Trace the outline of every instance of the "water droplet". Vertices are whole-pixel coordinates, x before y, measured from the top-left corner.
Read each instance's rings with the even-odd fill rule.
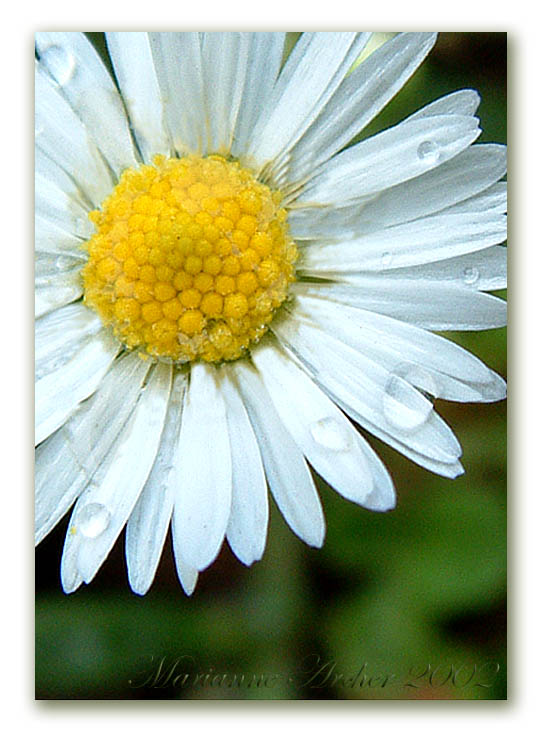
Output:
[[[388,378],[383,397],[383,410],[385,418],[394,428],[407,433],[416,431],[427,421],[433,409],[432,403],[422,396],[416,395],[415,400],[409,385],[399,373],[393,371]]]
[[[418,158],[426,163],[430,164],[434,164],[439,160],[440,156],[440,152],[438,144],[432,141],[423,141],[418,147],[417,152]]]
[[[384,252],[381,259],[382,263],[382,266],[388,268],[391,263],[393,256],[390,252]]]
[[[35,127],[35,139],[36,139],[43,133],[44,129],[44,127],[40,125]]]
[[[98,503],[90,503],[83,507],[79,513],[77,519],[80,532],[86,537],[91,538],[95,538],[102,534],[107,528],[110,522],[111,514],[107,508],[103,505]]]
[[[479,279],[480,273],[479,275],[479,270],[475,267],[467,267],[463,273],[463,279],[465,284],[470,286],[476,284]]]
[[[331,417],[327,417],[317,421],[310,426],[310,432],[312,437],[320,446],[333,451],[345,451],[350,448],[350,436],[343,426],[341,426],[337,420]]]
[[[73,77],[76,67],[76,61],[73,55],[67,50],[59,45],[51,45],[41,53],[41,61],[47,69],[54,80],[61,86],[66,85]]]
[[[439,396],[439,391],[434,376],[420,365],[410,362],[402,362],[393,369],[392,373],[401,377],[409,383],[423,392],[435,397]]]
[[[64,271],[68,270],[73,267],[73,259],[69,257],[65,256],[59,256],[55,261],[55,267],[60,271]]]

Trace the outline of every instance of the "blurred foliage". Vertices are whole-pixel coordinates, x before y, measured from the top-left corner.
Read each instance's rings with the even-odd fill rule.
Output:
[[[400,500],[395,512],[378,515],[349,504],[319,480],[328,527],[325,546],[319,551],[304,546],[287,528],[273,505],[267,547],[263,560],[246,570],[225,547],[216,563],[203,574],[193,598],[185,598],[176,579],[169,540],[153,587],[143,599],[129,592],[122,543],[118,542],[93,584],[65,597],[59,583],[59,566],[66,520],[38,548],[36,558],[36,697],[46,699],[258,698],[383,699],[500,699],[506,696],[505,630],[506,534],[506,404],[464,405],[437,401],[437,407],[461,440],[466,475],[452,481],[433,476],[373,438],[372,443],[392,473]],[[404,89],[360,136],[367,136],[396,122],[437,97],[459,88],[472,87],[481,93],[482,141],[506,141],[506,34],[442,33],[432,54]],[[501,374],[506,375],[505,331],[448,335],[473,352]],[[97,46],[103,48],[101,34],[90,34]]]

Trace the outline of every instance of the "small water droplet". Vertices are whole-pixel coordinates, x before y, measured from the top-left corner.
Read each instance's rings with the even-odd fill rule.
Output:
[[[55,267],[60,271],[65,271],[73,267],[73,259],[66,256],[58,256],[55,261]]]
[[[417,152],[418,158],[426,163],[430,164],[434,164],[439,160],[440,156],[440,152],[438,144],[432,141],[423,141],[418,147]]]
[[[385,418],[394,428],[407,433],[416,431],[427,421],[433,409],[433,405],[427,399],[423,399],[417,396],[415,401],[407,383],[399,373],[393,371],[388,378],[383,397],[383,410]]]
[[[391,263],[393,256],[390,252],[384,252],[382,256],[382,266],[384,267],[388,267]]]
[[[40,125],[35,127],[35,139],[36,139],[43,133],[44,129],[44,127]]]
[[[345,451],[350,448],[350,437],[347,431],[339,423],[335,418],[328,417],[317,421],[310,426],[310,432],[313,439],[321,446],[327,449],[338,452]]]
[[[463,273],[463,279],[465,284],[470,286],[476,284],[479,279],[480,273],[479,275],[479,270],[475,267],[467,267]]]
[[[105,506],[99,503],[90,503],[83,507],[79,513],[77,519],[80,532],[86,537],[91,538],[95,538],[102,534],[107,528],[110,522],[111,514]]]
[[[66,85],[73,77],[76,67],[76,61],[73,55],[67,50],[59,45],[51,45],[42,52],[41,57],[41,61],[47,69],[54,80],[61,86]]]

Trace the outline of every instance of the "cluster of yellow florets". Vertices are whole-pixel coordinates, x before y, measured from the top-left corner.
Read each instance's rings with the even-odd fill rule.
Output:
[[[256,342],[266,330],[276,310],[286,298],[288,285],[293,279],[297,250],[287,233],[286,211],[279,206],[280,195],[257,181],[249,171],[218,156],[173,159],[157,156],[152,164],[125,171],[113,192],[104,202],[101,210],[89,214],[98,231],[87,243],[89,260],[83,271],[85,302],[97,311],[104,323],[110,324],[119,340],[129,348],[139,348],[152,357],[167,358],[182,363],[199,358],[208,361],[232,360],[241,356],[251,342]]]

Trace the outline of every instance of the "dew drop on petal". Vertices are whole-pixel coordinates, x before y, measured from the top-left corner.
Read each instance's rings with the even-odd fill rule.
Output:
[[[476,284],[479,279],[479,270],[475,267],[467,267],[463,273],[463,279],[465,284],[469,286]]]
[[[76,62],[74,56],[60,45],[51,45],[42,52],[41,57],[41,62],[47,69],[49,73],[59,86],[65,86],[73,77],[76,67]]]
[[[95,538],[102,534],[107,528],[110,522],[111,514],[105,506],[99,503],[90,503],[83,507],[79,513],[77,518],[80,531],[85,537],[91,538]]]
[[[433,164],[439,161],[440,156],[440,152],[438,144],[434,142],[430,141],[424,141],[418,146],[417,153],[419,159],[428,164]]]
[[[419,399],[411,406],[409,396],[409,386],[400,374],[394,372],[388,377],[383,397],[383,413],[389,424],[400,431],[408,433],[416,431],[425,424],[433,410],[433,405],[426,399]]]
[[[73,267],[74,262],[72,258],[65,256],[58,256],[55,261],[55,266],[57,270],[63,272]]]
[[[382,268],[383,267],[387,268],[391,264],[393,257],[391,253],[389,252],[383,252],[381,260],[382,264]]]
[[[351,444],[349,433],[339,423],[336,419],[330,417],[326,417],[315,422],[310,426],[309,430],[312,437],[317,444],[326,449],[337,452],[349,450]]]
[[[431,373],[420,365],[410,362],[402,362],[393,369],[393,374],[401,377],[409,383],[423,392],[435,397],[439,396],[439,390],[434,377]]]

